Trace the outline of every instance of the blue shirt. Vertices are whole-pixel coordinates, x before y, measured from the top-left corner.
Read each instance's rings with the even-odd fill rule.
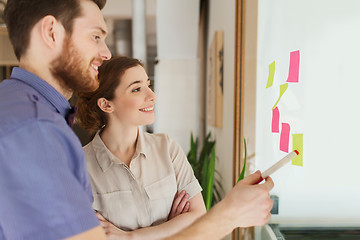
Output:
[[[14,68],[11,77],[0,84],[0,240],[7,239],[44,239],[48,240],[66,238],[88,230],[100,225],[92,208],[92,201],[91,186],[86,168],[84,155],[81,144],[64,118],[70,107],[69,102],[51,86],[39,77],[21,68]]]

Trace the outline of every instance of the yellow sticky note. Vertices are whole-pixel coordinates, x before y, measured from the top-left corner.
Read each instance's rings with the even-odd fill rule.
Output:
[[[292,165],[301,166],[303,166],[303,134],[292,134],[293,140],[293,150],[297,150],[299,153],[296,157],[292,159]]]
[[[274,61],[270,64],[269,65],[269,72],[268,79],[266,87],[267,88],[271,87],[273,84],[274,77],[275,71],[275,61]]]
[[[284,94],[288,87],[288,83],[286,83],[281,85],[280,86],[280,95],[277,101],[273,107],[272,109],[275,109],[283,94]]]

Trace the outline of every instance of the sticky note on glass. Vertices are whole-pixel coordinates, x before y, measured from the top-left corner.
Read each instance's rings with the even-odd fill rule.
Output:
[[[275,133],[279,133],[279,121],[280,115],[278,107],[277,106],[274,110],[273,108],[272,115],[272,132]]]
[[[275,61],[274,61],[270,64],[269,65],[269,72],[268,79],[266,87],[267,88],[271,87],[273,84],[274,77],[275,71]]]
[[[274,110],[281,98],[283,94],[284,94],[288,87],[288,83],[287,83],[280,85],[280,95],[277,101],[274,105],[272,109]]]
[[[299,80],[299,70],[300,54],[299,50],[291,52],[290,53],[290,60],[289,69],[289,73],[288,77],[287,82],[296,82],[296,84]]]
[[[280,150],[288,153],[289,145],[290,127],[291,126],[287,123],[282,123],[282,128],[280,136]]]
[[[300,153],[296,157],[292,159],[292,164],[298,166],[303,166],[303,134],[292,134],[293,144],[293,150],[296,150]]]

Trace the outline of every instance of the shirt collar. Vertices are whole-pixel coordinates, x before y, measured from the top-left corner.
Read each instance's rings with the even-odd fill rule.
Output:
[[[123,164],[124,166],[124,163],[114,155],[111,152],[106,146],[99,135],[100,131],[98,131],[92,141],[92,145],[96,155],[96,158],[103,172],[107,171],[113,164]],[[146,158],[148,149],[144,141],[144,133],[140,130],[138,130],[138,136],[137,143],[133,159],[136,159],[140,154],[144,156],[146,160]]]
[[[138,136],[136,148],[134,157],[135,156],[136,157],[141,154],[144,155],[145,159],[148,155],[148,146],[145,141],[145,137],[144,135],[145,133],[140,129],[138,129]]]
[[[25,83],[33,88],[39,92],[44,98],[50,102],[61,115],[65,117],[70,108],[70,105],[67,99],[62,95],[54,88],[49,84],[45,81],[36,75],[26,70],[19,67],[14,67],[12,71],[11,78],[14,79],[21,81]]]
[[[100,131],[98,131],[94,137],[91,143],[95,153],[97,161],[103,172],[104,172],[109,169],[114,162],[120,164],[122,164],[121,163],[118,158],[115,157],[106,146],[103,142],[99,135]]]

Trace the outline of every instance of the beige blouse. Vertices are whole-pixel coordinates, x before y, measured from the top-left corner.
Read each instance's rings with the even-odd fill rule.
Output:
[[[175,194],[183,189],[192,197],[201,192],[202,190],[184,153],[180,146],[165,134],[150,134],[139,131],[136,149],[129,168],[109,151],[97,133],[94,138],[84,149],[94,197],[93,208],[99,212],[108,220],[118,227],[124,230],[132,230],[153,225],[161,224],[166,221],[170,211]]]

